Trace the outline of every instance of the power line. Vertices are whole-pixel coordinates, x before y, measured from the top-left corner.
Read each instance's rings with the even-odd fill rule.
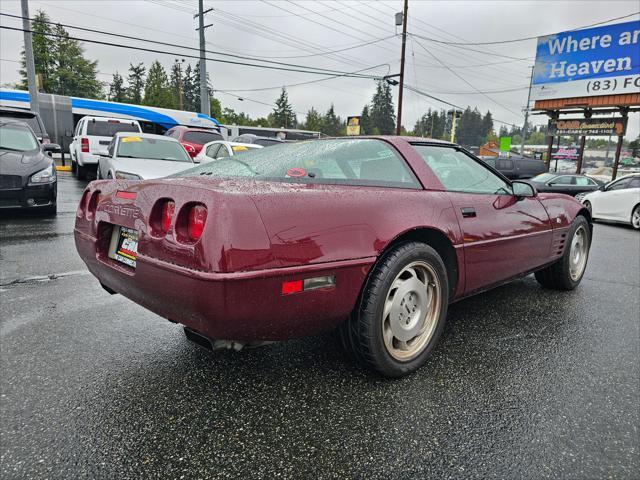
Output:
[[[454,69],[447,68],[451,73],[482,95],[497,105],[515,115],[519,117],[519,114],[498,102],[494,99],[485,93],[481,91],[463,77],[453,70]],[[423,45],[416,40],[414,40],[418,46],[419,46],[423,49],[437,61],[444,66],[447,65],[443,62]]]
[[[144,38],[92,29],[56,22],[40,20],[38,22],[56,25],[60,25],[64,27],[78,30],[132,40],[150,43],[177,48],[196,51],[200,52],[199,48],[186,46]],[[331,69],[327,69],[316,67],[310,67],[303,65],[261,59],[245,56],[209,50],[203,50],[207,53],[235,58],[291,67],[308,69],[328,72],[332,74],[343,74],[348,72],[337,71]],[[22,19],[22,16],[4,13],[0,13],[0,15],[18,19]],[[35,23],[37,19],[29,19]]]
[[[354,74],[347,72],[332,71],[324,69],[316,69],[312,67],[305,67],[307,70],[292,68],[279,67],[268,65],[263,65],[206,57],[205,59],[213,62],[251,67],[311,74],[334,76],[339,74],[344,77],[357,78],[362,78],[380,80],[381,76]],[[66,36],[50,33],[45,33],[35,32],[49,37],[64,38],[90,43],[127,49],[181,57],[200,59],[199,56],[192,55],[174,52],[170,52],[154,49],[101,41],[65,35]],[[0,29],[15,31],[25,31],[25,29],[0,25]],[[26,31],[34,33],[33,30],[26,29]]]
[[[439,39],[421,37],[427,40],[452,46],[475,46],[492,45],[513,43],[537,39],[540,37],[556,34],[560,32],[555,32],[550,34],[525,37],[513,39],[496,41],[482,42],[453,42],[438,40]],[[640,11],[621,16],[574,28],[566,31],[572,32],[615,21],[635,16],[640,15]]]
[[[252,89],[220,89],[220,91],[229,92],[252,92],[265,91],[277,89],[294,87],[298,86],[311,84],[326,81],[337,78],[344,77],[344,75],[336,75],[327,78],[319,79],[308,81],[291,84],[274,86],[270,87],[264,87]],[[380,64],[366,69],[362,69],[349,73],[358,73],[375,68],[389,64]],[[218,91],[215,88],[214,91]]]

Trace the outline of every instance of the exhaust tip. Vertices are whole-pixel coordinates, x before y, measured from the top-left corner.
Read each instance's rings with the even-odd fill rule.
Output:
[[[213,347],[211,342],[209,338],[185,326],[184,329],[184,333],[188,340],[201,346],[207,349],[212,351]]]

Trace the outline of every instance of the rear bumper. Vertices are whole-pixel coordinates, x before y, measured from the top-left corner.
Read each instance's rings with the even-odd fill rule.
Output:
[[[119,264],[96,249],[96,238],[76,230],[75,237],[77,250],[91,272],[105,286],[165,318],[185,325],[213,339],[249,341],[258,340],[282,340],[312,335],[330,330],[346,319],[353,309],[369,270],[375,261],[375,257],[267,270],[226,273],[196,271],[140,254],[135,271]],[[282,282],[334,274],[337,284],[330,288],[314,290],[283,296],[281,292]]]
[[[57,191],[57,180],[56,182],[39,185],[28,185],[18,189],[12,189],[0,190],[0,209],[29,208],[35,209],[52,205],[56,203]]]
[[[88,153],[78,153],[77,158],[76,160],[78,164],[82,166],[91,165],[97,165],[99,161],[99,156],[97,155],[92,154]]]

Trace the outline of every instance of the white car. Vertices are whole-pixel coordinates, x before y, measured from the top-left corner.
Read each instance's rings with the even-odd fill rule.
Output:
[[[98,152],[106,148],[112,140],[113,135],[118,132],[141,133],[141,128],[138,121],[119,118],[85,116],[78,123],[74,132],[73,140],[69,148],[72,165],[72,171],[81,179],[85,179],[89,172],[94,173],[97,166],[99,158]]]
[[[221,158],[233,156],[239,153],[247,151],[251,149],[256,149],[263,148],[263,146],[255,144],[248,144],[235,142],[223,141],[214,141],[204,144],[198,155],[194,159],[195,163],[207,162]]]
[[[582,198],[581,201],[591,213],[593,218],[630,224],[636,229],[640,229],[640,174],[630,174],[609,183],[604,186],[599,190],[589,193]]]
[[[107,149],[100,151],[100,155],[97,173],[98,179],[152,179],[164,177],[185,170],[194,166],[193,161],[179,141],[170,137],[152,134],[120,132],[114,135]]]

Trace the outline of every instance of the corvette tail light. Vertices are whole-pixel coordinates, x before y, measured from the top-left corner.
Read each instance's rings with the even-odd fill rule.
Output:
[[[161,222],[161,228],[163,233],[167,233],[170,228],[175,209],[175,202],[169,200],[164,203],[162,207]]]
[[[207,215],[207,208],[203,205],[195,205],[189,209],[188,217],[187,232],[190,239],[194,241],[199,240],[202,235],[206,221]]]
[[[81,151],[84,153],[88,153],[90,152],[89,145],[89,139],[85,137],[84,137],[82,138],[81,139]]]

